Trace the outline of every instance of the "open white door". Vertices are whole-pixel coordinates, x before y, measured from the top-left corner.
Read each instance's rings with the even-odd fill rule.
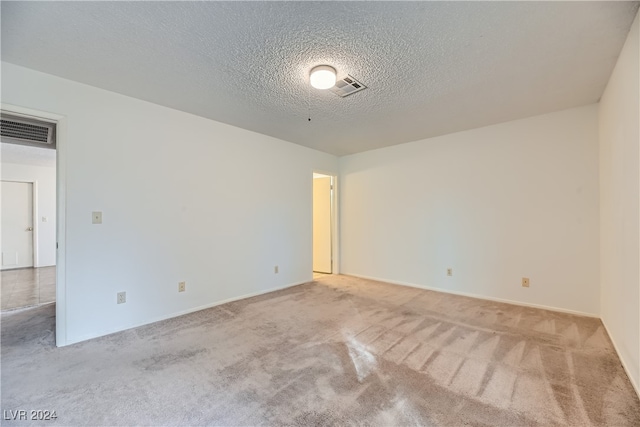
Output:
[[[332,177],[314,177],[313,182],[313,271],[323,273],[332,273],[332,237],[331,210],[331,184]]]
[[[1,269],[33,267],[33,183],[2,181],[1,186],[2,218],[1,225],[2,229],[1,252],[2,257],[1,264]]]

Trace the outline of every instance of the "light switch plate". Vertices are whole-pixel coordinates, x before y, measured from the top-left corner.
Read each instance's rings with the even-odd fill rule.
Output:
[[[98,211],[94,211],[93,213],[92,211],[92,223],[95,224],[102,224],[102,212]]]

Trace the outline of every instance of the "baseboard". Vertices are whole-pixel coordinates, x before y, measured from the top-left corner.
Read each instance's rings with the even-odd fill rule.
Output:
[[[135,324],[124,329],[119,329],[101,333],[98,335],[85,335],[66,342],[64,346],[66,346],[89,340],[136,328],[157,322],[177,317],[228,303],[244,299],[262,295],[273,292],[308,283],[312,280],[307,280],[305,281],[293,283],[260,291],[226,299],[184,310],[166,315],[155,317],[147,321]]]
[[[1,315],[7,314],[11,314],[28,310],[36,308],[40,308],[47,305],[55,304],[55,301],[50,301],[52,302],[41,303],[25,306],[13,308],[2,309]]]
[[[596,314],[561,308],[557,307],[543,305],[505,299],[493,297],[458,291],[448,290],[440,288],[415,284],[407,282],[389,280],[385,279],[349,273],[342,273],[346,275],[371,280],[383,282],[398,285],[439,292],[490,301],[504,303],[521,306],[536,308],[553,311],[589,317],[596,318],[600,318],[600,316]]]
[[[608,336],[611,341],[621,363],[633,387],[639,398],[640,398],[640,389],[639,385],[635,382],[626,362],[622,356],[622,354],[619,350],[619,348],[614,339],[608,328],[606,323],[602,317],[601,321],[605,329]]]
[[[21,270],[32,269],[48,267],[55,267],[55,264],[51,265],[38,265],[23,267],[0,267],[0,271],[4,271]]]

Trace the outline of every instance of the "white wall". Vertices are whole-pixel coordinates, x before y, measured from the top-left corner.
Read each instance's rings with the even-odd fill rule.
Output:
[[[55,167],[46,167],[23,164],[15,164],[2,162],[0,165],[0,176],[2,180],[11,181],[20,181],[37,182],[37,212],[38,216],[34,218],[34,225],[38,238],[38,257],[36,267],[53,266],[56,262],[56,171]],[[42,222],[42,217],[47,217],[47,222]]]
[[[376,150],[340,158],[341,190],[341,273],[356,275],[474,295],[591,314],[599,313],[598,156],[597,105],[583,107]],[[521,277],[531,278],[531,288],[521,288]],[[453,277],[445,275],[448,267],[453,268]]]
[[[601,312],[602,318],[636,389],[640,387],[640,185],[640,121],[640,66],[639,19],[637,16],[600,102],[599,112],[601,218]]]
[[[59,154],[66,157],[66,214],[66,344],[149,322],[224,300],[306,281],[312,279],[312,169],[337,172],[336,157],[259,134],[6,63],[2,63],[2,102],[66,116],[68,137]],[[103,225],[91,225],[91,211],[103,211]],[[127,291],[127,304],[116,305],[116,294],[120,291]],[[185,293],[177,293],[177,283],[183,280],[187,282]],[[279,265],[279,274],[274,274],[274,265]]]

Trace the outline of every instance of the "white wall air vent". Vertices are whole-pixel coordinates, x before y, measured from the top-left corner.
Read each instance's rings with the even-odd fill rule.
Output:
[[[363,90],[367,88],[365,85],[358,81],[350,75],[347,76],[337,81],[335,85],[331,90],[333,92],[342,97],[345,97],[352,94]]]
[[[56,149],[56,124],[35,119],[15,116],[2,113],[0,117],[0,135],[2,143],[8,143]]]

